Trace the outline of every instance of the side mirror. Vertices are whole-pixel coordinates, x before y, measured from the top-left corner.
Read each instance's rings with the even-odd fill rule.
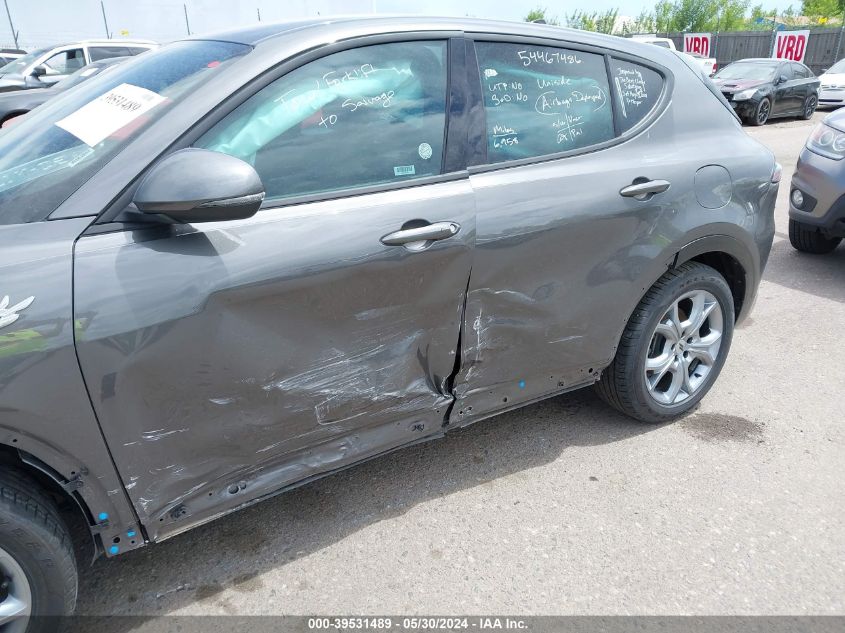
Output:
[[[47,67],[43,64],[37,66],[33,68],[31,75],[36,78],[40,78],[45,76],[48,72]]]
[[[786,82],[787,80],[788,82],[788,77],[784,74],[782,74],[778,77],[777,84],[781,84]]]
[[[259,176],[252,166],[237,158],[221,153],[202,149],[190,148],[178,151],[163,159],[150,170],[135,192],[133,202],[141,213],[163,215],[178,223],[191,223],[243,219],[253,216],[259,209],[265,196],[264,188]]]

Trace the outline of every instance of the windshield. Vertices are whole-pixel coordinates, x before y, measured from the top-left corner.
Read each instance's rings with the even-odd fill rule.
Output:
[[[825,72],[827,73],[834,74],[838,74],[845,73],[845,59],[844,59],[837,62],[831,67]]]
[[[82,68],[61,81],[57,82],[53,88],[56,91],[64,91],[90,79],[108,69],[116,67],[115,66],[128,58],[122,57],[120,58],[113,58],[105,62],[98,62]]]
[[[769,80],[773,79],[778,64],[752,63],[735,63],[727,66],[715,74],[715,78],[725,80],[739,79],[752,80]]]
[[[212,41],[184,41],[172,44],[119,65],[113,72],[101,73],[83,85],[58,97],[24,117],[20,124],[0,130],[0,224],[31,222],[45,218],[154,120],[158,119],[174,104],[188,96],[197,85],[205,81],[222,66],[252,49],[244,44]]]
[[[7,64],[0,69],[0,74],[22,74],[26,68],[32,64],[45,53],[51,49],[43,48],[31,52]]]

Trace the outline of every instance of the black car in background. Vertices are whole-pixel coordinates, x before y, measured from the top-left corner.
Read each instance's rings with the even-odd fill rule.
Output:
[[[743,121],[753,125],[763,125],[771,118],[796,116],[805,119],[811,118],[818,104],[820,81],[808,67],[801,63],[767,58],[737,60],[717,72],[713,79],[717,86]]]
[[[4,127],[12,122],[18,117],[23,115],[59,94],[99,74],[105,70],[115,66],[130,58],[124,57],[105,59],[85,66],[50,88],[26,90],[4,93],[0,93],[0,126]]]

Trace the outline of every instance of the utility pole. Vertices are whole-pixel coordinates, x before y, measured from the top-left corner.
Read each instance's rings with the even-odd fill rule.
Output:
[[[12,33],[14,41],[15,47],[17,49],[19,49],[18,38],[18,33],[15,29],[8,4],[8,0],[4,0],[4,3],[9,23]]]
[[[191,33],[187,9],[187,5],[183,3],[183,6],[185,18],[187,33],[190,37]]]
[[[261,22],[261,18],[260,7],[258,7],[257,10],[257,16],[258,22]]]
[[[103,0],[100,1],[104,25],[107,39],[111,39],[111,36],[107,20],[105,7]]]

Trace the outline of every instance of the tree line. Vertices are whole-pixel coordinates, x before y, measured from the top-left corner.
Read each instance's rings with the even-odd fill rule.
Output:
[[[615,33],[622,34],[672,32],[716,32],[750,30],[771,30],[775,21],[790,26],[807,26],[807,20],[799,20],[799,15],[809,19],[809,26],[817,25],[842,24],[845,13],[845,0],[803,0],[799,11],[790,5],[786,10],[766,9],[763,4],[751,5],[751,0],[658,0],[652,11],[644,9],[640,14],[616,28],[619,10],[591,11],[576,10],[559,17],[543,7],[534,8],[524,19],[529,22],[542,21],[551,24],[610,34]]]

